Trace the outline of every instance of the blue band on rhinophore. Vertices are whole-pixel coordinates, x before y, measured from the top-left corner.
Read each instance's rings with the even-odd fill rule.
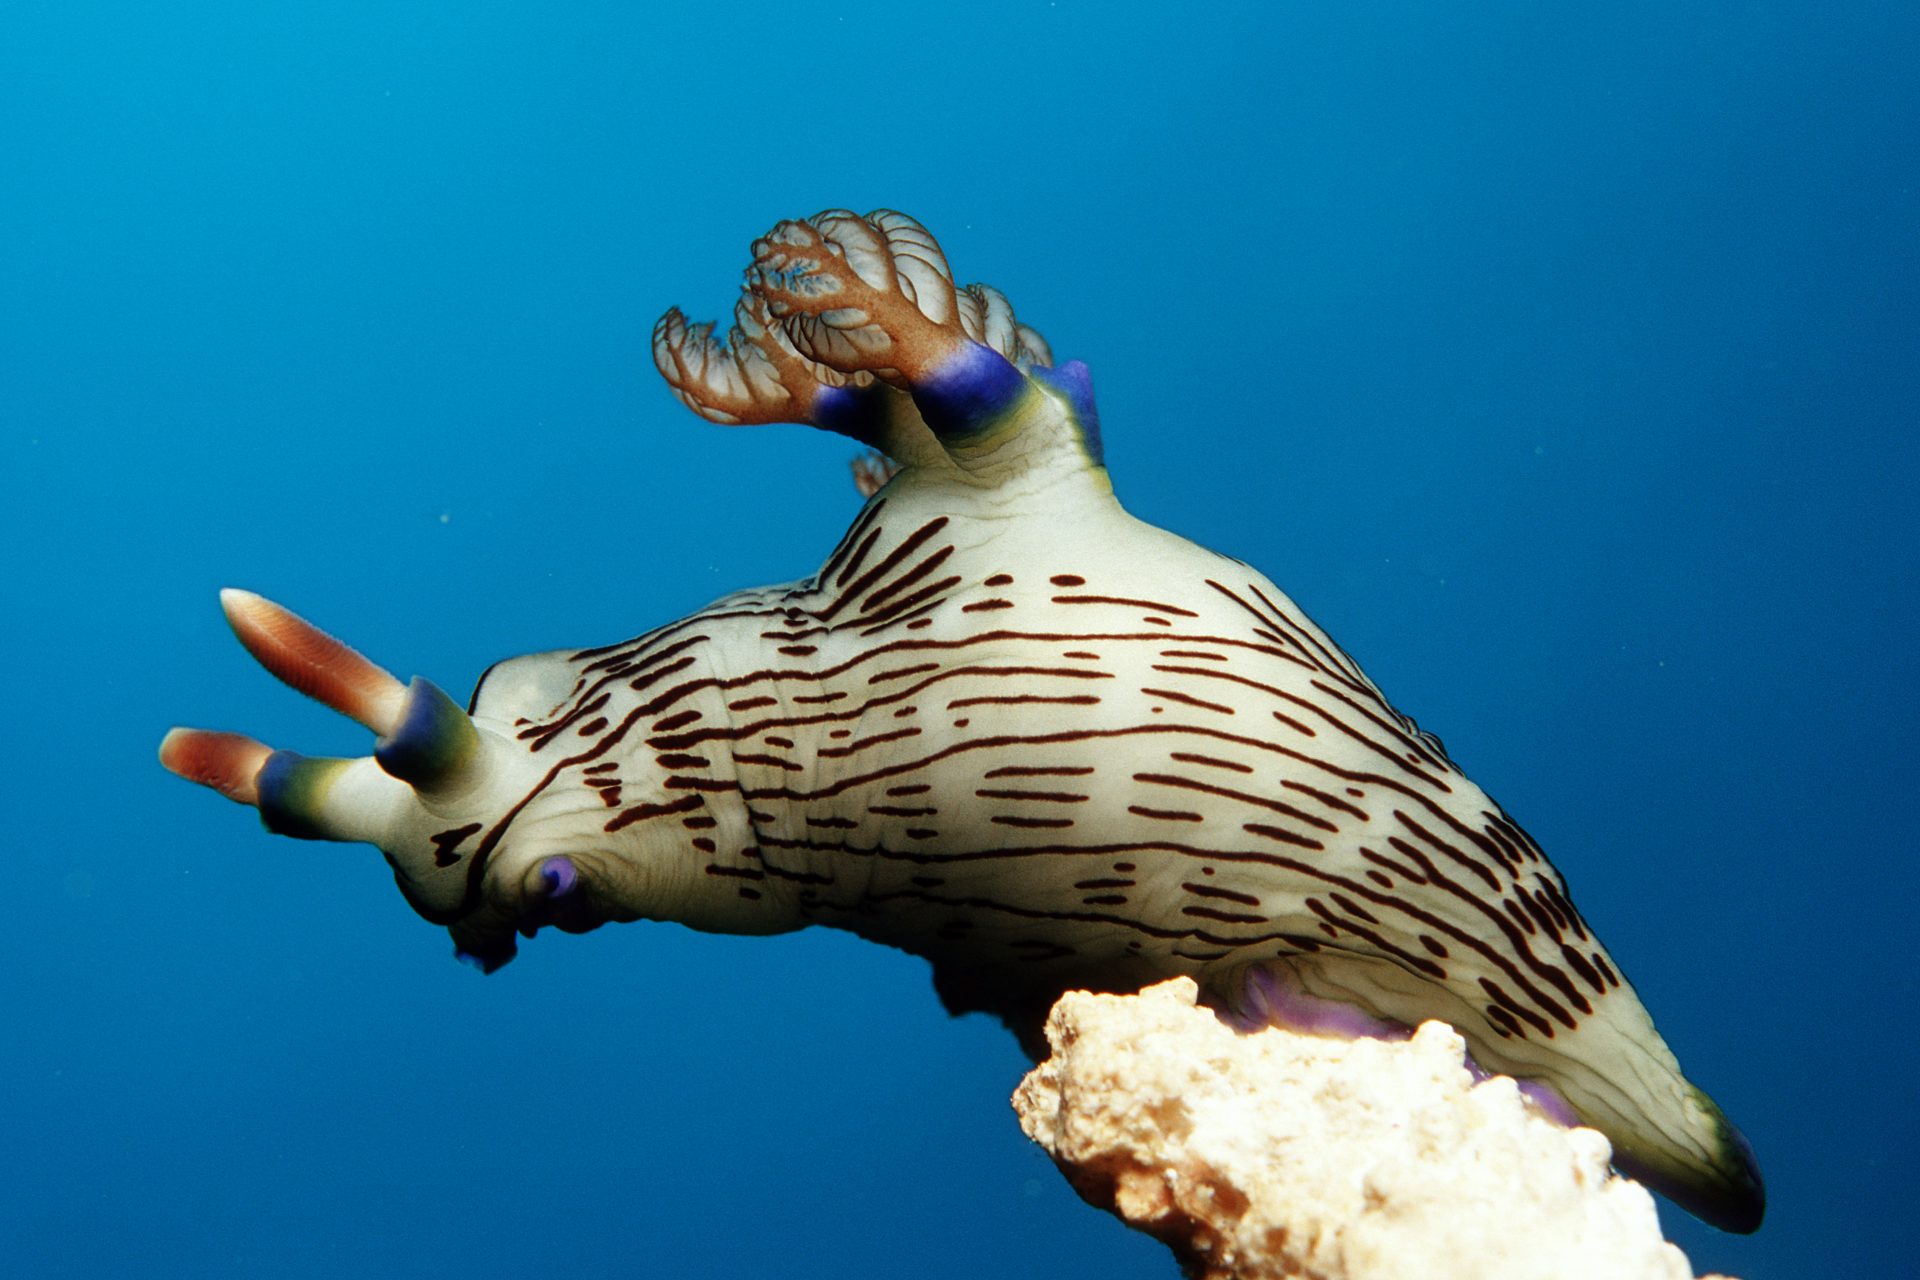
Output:
[[[937,436],[947,440],[968,436],[987,426],[1013,406],[1026,388],[1026,376],[996,351],[978,343],[969,342],[925,380],[913,384],[912,395],[920,414]]]
[[[1069,360],[1055,367],[1036,366],[1030,371],[1033,378],[1065,396],[1079,427],[1088,456],[1095,464],[1104,465],[1103,444],[1090,369],[1083,361]]]
[[[257,805],[263,825],[272,833],[303,839],[321,839],[328,838],[313,819],[330,776],[348,762],[338,758],[310,758],[288,750],[276,750],[268,757],[256,777]]]
[[[374,756],[381,768],[393,777],[414,786],[429,788],[444,780],[469,761],[478,742],[478,733],[467,714],[432,682],[417,676],[410,686],[400,725],[378,741]]]

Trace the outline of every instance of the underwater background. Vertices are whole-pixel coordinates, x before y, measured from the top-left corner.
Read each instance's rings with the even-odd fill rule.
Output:
[[[252,814],[162,772],[153,751],[173,723],[233,729],[312,753],[364,753],[363,732],[273,682],[226,632],[215,590],[260,589],[404,676],[426,673],[460,697],[497,657],[626,637],[733,589],[811,572],[857,510],[846,441],[798,428],[721,429],[693,419],[657,379],[646,338],[665,307],[724,316],[757,233],[829,206],[907,210],[1096,380],[1115,488],[1132,511],[1269,572],[1546,847],[1688,1070],[1747,1132],[1770,1181],[1771,1216],[1754,1238],[1723,1236],[1662,1204],[1663,1221],[1697,1267],[1749,1277],[1908,1275],[1917,1176],[1914,667],[1920,329],[1920,8],[1890,3],[1125,4],[1072,0],[953,4],[9,3],[0,6],[0,497],[7,926],[0,934],[0,1269],[13,1276],[1173,1276],[1165,1250],[1082,1203],[1019,1131],[1005,1100],[1024,1063],[997,1024],[943,1014],[921,961],[824,931],[748,940],[643,924],[538,939],[490,979],[454,963],[445,934],[413,918],[372,848],[269,839]]]

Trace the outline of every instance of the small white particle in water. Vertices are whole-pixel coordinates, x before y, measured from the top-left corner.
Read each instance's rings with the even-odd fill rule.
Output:
[[[450,523],[450,513],[444,512],[439,515],[439,522],[444,525]]]

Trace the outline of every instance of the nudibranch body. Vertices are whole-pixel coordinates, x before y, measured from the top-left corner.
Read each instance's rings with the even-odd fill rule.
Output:
[[[1027,1036],[1063,989],[1130,990],[1173,974],[1192,974],[1235,1022],[1386,1035],[1435,1017],[1459,1027],[1482,1068],[1512,1074],[1609,1136],[1621,1163],[1705,1218],[1738,1231],[1757,1227],[1764,1200],[1752,1154],[1708,1097],[1692,1085],[1538,847],[1272,583],[1249,567],[1131,517],[1112,496],[1085,366],[1061,364],[991,288],[956,288],[933,238],[902,214],[830,212],[778,226],[761,241],[727,342],[670,311],[655,331],[655,360],[680,399],[715,422],[811,422],[880,449],[896,468],[814,576],[730,597],[620,644],[511,659],[485,674],[466,713],[425,680],[407,685],[259,596],[228,592],[227,611],[244,644],[277,675],[376,731],[373,757],[311,760],[233,735],[177,730],[162,749],[168,767],[258,807],[272,831],[378,844],[412,904],[487,969],[513,957],[516,935],[644,918],[751,935],[826,923],[928,957],[949,1008],[990,1010]]]

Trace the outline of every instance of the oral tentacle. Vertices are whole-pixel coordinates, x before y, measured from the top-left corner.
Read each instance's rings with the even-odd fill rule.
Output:
[[[564,899],[574,891],[579,881],[579,874],[572,858],[561,855],[547,858],[539,865],[539,874],[546,887],[545,897],[550,900]]]

